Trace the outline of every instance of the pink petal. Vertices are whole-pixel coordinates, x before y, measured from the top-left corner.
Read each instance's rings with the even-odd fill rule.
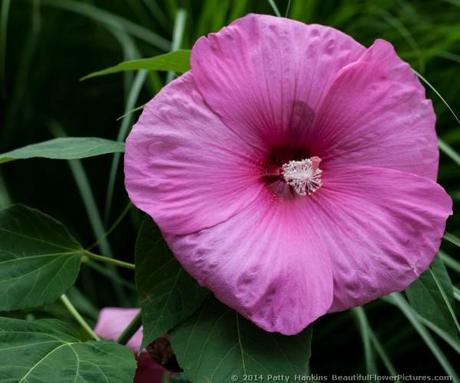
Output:
[[[197,85],[205,100],[227,125],[247,142],[255,144],[265,143],[269,146],[284,145],[304,140],[305,133],[311,125],[313,117],[324,92],[335,75],[342,67],[358,59],[366,49],[350,37],[335,29],[319,25],[306,25],[296,21],[270,16],[251,14],[237,20],[227,27],[199,39],[192,50],[192,72]]]
[[[323,212],[319,218],[322,238],[328,244],[333,266],[334,280],[334,301],[330,311],[337,311],[360,305],[391,292],[403,290],[423,272],[427,269],[439,248],[447,217],[452,213],[452,201],[443,188],[430,179],[412,174],[389,169],[358,166],[352,166],[332,169],[324,173],[324,188],[316,193]]]
[[[151,215],[163,231],[181,234],[195,231],[212,226],[229,218],[251,203],[261,192],[263,185],[258,181],[259,171],[257,164],[261,151],[245,143],[223,124],[219,118],[209,109],[196,88],[190,72],[177,79],[167,86],[151,101],[146,105],[140,118],[127,139],[125,158],[125,182],[130,198],[138,208]]]
[[[437,139],[435,131],[435,117],[431,102],[425,98],[424,89],[408,65],[397,56],[391,44],[382,40],[377,40],[358,61],[342,69],[331,86],[318,113],[310,139],[318,143],[315,154],[323,158],[323,164],[366,165],[390,168],[410,172],[436,180],[438,164],[438,156]]]
[[[134,318],[138,314],[139,309],[107,307],[100,311],[98,320],[95,329],[95,333],[102,338],[112,340],[116,340],[127,326]],[[130,340],[127,345],[129,347],[135,352],[139,351],[142,341],[142,331],[140,328]]]
[[[322,240],[316,222],[318,208],[314,197],[309,200],[294,200],[289,203],[275,199],[268,191],[265,196],[225,222],[208,229],[183,236],[166,235],[166,240],[184,268],[203,285],[211,289],[219,300],[236,310],[267,331],[278,332],[289,335],[298,333],[329,309],[332,299],[332,272],[326,244]]]

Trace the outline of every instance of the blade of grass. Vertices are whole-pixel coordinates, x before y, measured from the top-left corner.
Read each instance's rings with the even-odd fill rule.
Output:
[[[458,273],[460,273],[460,262],[459,262],[449,255],[442,251],[439,251],[439,254],[443,262],[451,269],[457,272]]]
[[[442,0],[445,2],[451,4],[455,6],[460,7],[460,1],[458,0]]]
[[[90,4],[71,0],[43,0],[43,4],[52,7],[58,8],[79,14],[110,27],[122,30],[148,43],[149,44],[162,50],[169,50],[170,46],[170,42],[162,37],[139,25],[131,21],[102,9],[96,7]]]
[[[281,17],[281,14],[274,0],[268,0],[268,2],[272,8],[276,16]]]
[[[125,111],[126,117],[122,120],[118,134],[117,140],[121,142],[125,139],[132,122],[132,114],[128,114],[129,111],[134,108],[147,75],[147,71],[139,71],[136,76],[128,96],[125,106]],[[106,195],[106,203],[104,215],[105,222],[108,222],[110,215],[117,173],[120,160],[120,155],[115,154],[113,158],[109,175],[108,185]]]
[[[6,97],[6,54],[7,40],[8,18],[10,6],[10,0],[3,0],[0,10],[1,14],[0,15],[0,80],[2,95],[4,97]]]
[[[102,238],[105,232],[99,212],[89,181],[80,160],[70,160],[69,165],[76,181],[89,218],[90,223],[94,233],[96,234],[96,238]],[[102,253],[110,257],[113,257],[112,251],[108,242],[103,240],[100,245]],[[60,126],[55,123],[51,127],[53,134],[58,137],[61,136],[65,136],[65,132]]]
[[[460,154],[455,151],[452,147],[443,140],[440,137],[438,140],[438,144],[441,151],[446,155],[454,162],[458,165],[460,165]]]
[[[5,182],[1,172],[0,173],[0,209],[2,209],[12,204],[12,201]]]
[[[458,247],[460,247],[460,238],[459,238],[454,235],[450,233],[446,232],[444,235],[444,239]]]
[[[459,63],[460,63],[460,55],[457,55],[450,52],[444,51],[442,51],[437,53],[437,56],[454,62]]]
[[[458,288],[454,287],[454,298],[460,302],[460,290]]]
[[[291,6],[291,0],[288,0],[288,4],[287,4],[284,17],[288,18],[289,16],[289,14]]]
[[[439,363],[447,374],[452,377],[453,381],[459,381],[459,378],[455,370],[445,355],[431,335],[417,317],[417,316],[413,311],[410,306],[400,293],[394,293],[384,298],[387,301],[396,305],[399,309],[412,325],[438,361]]]
[[[132,12],[133,16],[138,20],[140,24],[146,25],[150,25],[151,21],[148,14],[145,11],[145,9],[140,1],[141,0],[134,0],[136,1],[131,1],[125,2],[126,6],[124,12],[128,13]]]
[[[373,344],[374,347],[381,359],[385,367],[388,371],[390,375],[394,376],[398,376],[398,374],[394,366],[385,350],[383,346],[375,334],[370,326],[368,328],[370,339]],[[395,382],[400,383],[400,379],[396,379]]]
[[[40,2],[37,0],[33,0],[32,4],[31,21],[24,48],[21,53],[18,71],[14,83],[15,85],[10,96],[10,107],[7,109],[4,127],[1,131],[4,137],[9,137],[11,132],[13,131],[17,124],[18,117],[23,104],[23,100],[27,92],[29,74],[31,71],[33,59],[38,42],[41,29],[41,23]]]
[[[113,36],[118,40],[123,52],[123,56],[125,60],[131,60],[140,57],[140,54],[135,43],[132,40],[127,34],[112,29]],[[137,84],[137,78],[139,77],[139,73],[133,80],[133,73],[125,73],[124,78],[124,87],[126,103],[130,103],[131,92],[132,88]],[[111,199],[113,196],[113,191],[115,180],[115,176],[116,174],[112,177],[112,173],[108,173],[110,174],[109,178],[108,191],[111,186]],[[127,121],[123,120],[121,123],[120,130],[126,129],[128,128],[123,125],[131,123],[131,119],[127,119]],[[104,222],[107,223],[109,218],[109,213],[105,209],[104,216]],[[115,161],[119,162],[119,156],[114,156],[112,161],[111,170],[114,165]],[[113,177],[113,184],[114,185],[110,186],[110,179]],[[118,137],[118,141],[121,141]],[[141,86],[139,90],[140,93]],[[125,110],[126,113],[126,107]]]
[[[245,14],[247,9],[248,4],[248,0],[240,0],[240,1],[232,3],[231,11],[228,20],[230,22],[241,16]]]
[[[414,313],[420,321],[423,324],[431,330],[442,339],[452,347],[456,352],[460,354],[460,344],[455,340],[446,332],[428,320],[424,318],[418,314],[414,311]]]
[[[226,23],[227,16],[229,12],[230,6],[233,2],[230,1],[232,0],[226,0],[221,2],[220,6],[216,9],[216,7],[214,7],[213,17],[211,19],[211,30],[216,31],[222,28]]]
[[[413,70],[416,75],[434,92],[447,108],[460,126],[460,120],[459,118],[453,109],[449,104],[433,85],[423,76],[419,73],[417,71]],[[460,155],[451,147],[446,143],[439,138],[439,146],[441,151],[449,157],[456,163],[460,165]]]
[[[419,70],[424,73],[425,64],[421,50],[418,44],[410,32],[399,19],[393,16],[388,12],[384,10],[380,10],[381,17],[391,26],[396,29],[403,38],[414,52],[417,58]]]
[[[109,243],[106,238],[103,238],[105,232],[104,227],[88,178],[80,160],[70,160],[68,163],[78,188],[94,234],[96,238],[102,238],[99,247],[102,253],[109,258],[114,258],[112,250]],[[52,123],[49,128],[55,136],[59,137],[66,136],[64,129],[58,123]],[[122,302],[123,304],[127,302],[126,296],[122,288],[117,284],[113,282],[113,286],[118,297]],[[116,273],[115,269],[112,267],[113,272]]]
[[[305,22],[312,22],[315,18],[317,10],[316,9],[318,3],[313,1],[295,0],[294,1],[291,8],[290,15],[291,19],[301,20]]]
[[[460,326],[455,314],[454,310],[441,284],[433,271],[431,267],[428,269],[437,287],[446,306],[454,322],[458,332],[460,333]]]
[[[145,5],[149,10],[152,16],[155,17],[156,21],[164,28],[168,28],[169,27],[168,22],[166,15],[156,1],[157,0],[142,0]]]
[[[198,36],[205,35],[209,32],[212,32],[212,19],[214,15],[215,9],[215,0],[206,0],[201,3],[200,16],[197,21],[197,23],[194,27],[195,31]]]
[[[123,55],[124,60],[132,60],[140,57],[140,53],[138,50],[136,45],[130,36],[126,33],[121,32],[115,29],[112,29],[112,33],[119,43],[122,49]],[[134,74],[131,72],[125,72],[123,77],[124,85],[124,94],[125,100],[128,96],[129,90],[134,80]]]
[[[175,51],[180,49],[182,41],[184,31],[185,27],[187,12],[183,9],[179,9],[176,15],[173,32],[171,51]],[[169,83],[173,78],[174,72],[167,72],[166,83]]]
[[[130,114],[131,114],[143,109],[144,108],[146,104],[142,104],[142,105],[136,107],[127,112],[120,116],[116,119],[117,121],[121,120]]]
[[[175,0],[169,0],[165,2],[164,1],[162,2],[163,6],[167,8],[167,12],[168,12],[171,19],[173,19],[175,16],[177,12],[178,8],[178,2]]]
[[[419,73],[417,71],[413,70],[416,75],[436,94],[447,108],[453,116],[459,125],[460,125],[460,120],[456,113],[454,111],[449,104],[444,98],[432,84],[423,76]]]
[[[357,323],[361,336],[364,350],[366,369],[367,374],[377,374],[377,370],[373,350],[371,344],[371,339],[369,329],[369,323],[363,307],[355,307],[351,312],[354,318]]]
[[[98,209],[87,177],[80,160],[73,160],[68,162],[78,187],[83,201],[94,233],[96,238],[104,236],[104,228],[100,214]],[[102,253],[107,255],[108,257],[113,258],[113,254],[110,246],[107,240],[104,237],[99,244],[99,248],[101,249]],[[118,297],[122,304],[126,304],[127,300],[126,296],[122,288],[118,284],[114,283],[113,286]],[[113,267],[114,273],[117,273]]]
[[[110,227],[104,234],[103,238],[98,238],[95,242],[86,248],[86,250],[90,250],[95,247],[99,245],[100,241],[104,238],[107,238],[118,226],[124,218],[129,211],[129,210],[132,206],[131,202],[129,202],[123,210],[122,212]]]

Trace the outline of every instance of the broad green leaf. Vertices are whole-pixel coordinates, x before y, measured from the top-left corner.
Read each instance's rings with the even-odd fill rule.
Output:
[[[83,342],[78,339],[65,324],[56,320],[45,320],[29,321],[6,318],[0,318],[0,381],[6,383],[24,383],[57,382],[61,383],[94,382],[129,383],[133,381],[136,364],[132,353],[128,348],[110,341],[91,341]]]
[[[458,332],[458,323],[453,308],[454,304],[453,287],[448,274],[442,261],[437,255],[429,269],[422,274],[406,291],[407,296],[411,306],[418,314],[449,334],[456,340],[459,341]]]
[[[82,80],[104,75],[116,73],[123,71],[132,70],[168,71],[183,73],[190,69],[190,50],[184,50],[180,49],[175,51],[149,58],[133,60],[122,62],[114,66],[98,71],[92,73],[82,78]]]
[[[136,262],[136,283],[141,307],[144,336],[143,344],[146,345],[169,330],[188,317],[200,306],[209,293],[206,289],[200,287],[197,283],[181,266],[173,256],[161,237],[160,233],[151,221],[146,221],[141,227],[137,240],[135,252]]]
[[[124,151],[124,144],[119,142],[93,137],[66,137],[64,138],[58,138],[35,144],[30,145],[1,154],[0,155],[0,164],[14,160],[36,158],[60,159],[65,160],[78,159],[92,157],[110,153],[120,153]]]
[[[267,379],[268,375],[277,376],[281,375],[293,377],[293,375],[308,373],[308,365],[310,354],[311,330],[306,330],[297,336],[285,336],[278,334],[265,332],[229,308],[223,305],[213,298],[209,298],[199,311],[186,321],[173,330],[171,334],[171,342],[179,363],[192,382],[219,382],[244,381],[243,375],[262,375]]]
[[[69,233],[63,225],[49,216],[38,211],[21,205],[15,205],[0,211],[0,310],[11,310],[35,307],[52,302],[56,299],[73,285],[78,274],[83,253],[83,249]]]

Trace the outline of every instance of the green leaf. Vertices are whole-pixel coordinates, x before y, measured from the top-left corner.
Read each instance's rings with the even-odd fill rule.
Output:
[[[458,332],[458,323],[453,308],[454,303],[453,288],[451,281],[443,263],[439,256],[436,256],[429,269],[422,274],[406,291],[409,302],[411,306],[418,314],[449,334],[456,340],[459,341]]]
[[[133,70],[165,71],[171,71],[179,73],[184,73],[190,69],[190,50],[184,50],[180,49],[175,51],[149,58],[133,60],[122,62],[114,66],[98,71],[92,73],[82,78],[84,80],[95,77],[110,74],[117,73],[122,71]]]
[[[5,383],[12,382],[26,383],[53,382],[65,383],[90,382],[132,383],[136,365],[132,352],[127,348],[113,342],[105,341],[80,341],[65,324],[56,320],[45,320],[29,321],[6,318],[0,318],[0,380]]]
[[[43,142],[26,146],[6,153],[0,154],[0,164],[14,160],[36,158],[60,159],[65,160],[78,159],[92,157],[110,153],[120,153],[124,151],[124,144],[119,142],[93,137],[67,137],[65,138],[58,138]]]
[[[312,332],[309,328],[297,336],[285,336],[278,334],[265,332],[242,317],[234,311],[211,298],[202,307],[197,313],[173,330],[171,334],[171,342],[180,366],[182,367],[192,382],[227,382],[233,380],[243,381],[243,375],[262,375],[268,380],[268,375],[277,376],[282,375],[291,377],[296,374],[308,374],[308,366]]]
[[[84,251],[63,225],[49,216],[38,211],[21,205],[13,205],[13,206],[0,211],[0,310],[11,310],[35,307],[52,302],[69,289],[74,283],[79,271],[82,256]]]
[[[144,336],[143,344],[147,345],[188,317],[198,308],[209,294],[208,290],[201,288],[193,278],[189,276],[174,257],[161,237],[161,234],[151,221],[146,221],[141,227],[137,240],[135,252],[136,262],[136,283],[141,307]]]

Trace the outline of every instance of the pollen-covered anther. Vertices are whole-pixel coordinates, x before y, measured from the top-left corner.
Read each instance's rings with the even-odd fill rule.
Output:
[[[295,192],[301,196],[310,195],[319,189],[322,185],[322,178],[321,180],[322,170],[318,168],[321,161],[321,159],[317,156],[301,160],[300,161],[294,160],[282,165],[282,177],[288,185],[292,186]]]

